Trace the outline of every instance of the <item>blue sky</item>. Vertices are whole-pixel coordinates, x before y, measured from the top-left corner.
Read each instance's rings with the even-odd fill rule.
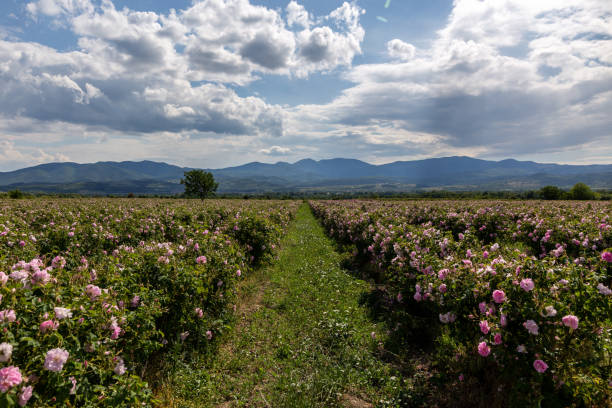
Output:
[[[51,161],[154,160],[197,167],[223,167],[251,161],[296,161],[303,158],[351,157],[377,163],[461,154],[494,160],[506,158],[567,163],[612,163],[612,3],[606,0],[454,0],[271,1],[249,0],[3,0],[0,9],[0,172]]]

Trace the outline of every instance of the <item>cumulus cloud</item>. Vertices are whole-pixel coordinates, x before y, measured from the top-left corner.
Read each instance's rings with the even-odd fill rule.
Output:
[[[310,122],[314,119],[338,130],[380,123],[397,123],[404,131],[440,135],[442,146],[475,151],[479,149],[481,154],[503,156],[553,152],[594,142],[611,140],[609,112],[612,111],[612,39],[612,3],[598,0],[572,0],[550,1],[507,0],[491,2],[475,0],[456,0],[446,26],[439,31],[431,47],[418,50],[398,38],[387,43],[390,62],[355,66],[346,74],[346,78],[355,84],[328,105],[303,105],[294,112],[298,121]]]
[[[26,10],[34,17],[41,15],[57,17],[57,16],[82,12],[92,12],[94,8],[90,0],[40,0],[32,2],[26,4]]]
[[[287,147],[275,146],[270,146],[272,147],[261,149],[260,148],[259,153],[266,155],[273,156],[281,156],[286,155],[291,152],[291,149]]]
[[[28,167],[49,162],[62,162],[69,161],[69,158],[63,153],[50,154],[39,148],[20,149],[16,147],[14,142],[0,139],[0,161],[7,170],[17,167]]]
[[[398,39],[393,39],[387,43],[387,48],[389,55],[393,58],[397,58],[403,60],[409,60],[413,58],[415,54],[416,48],[411,44],[402,41]]]
[[[568,152],[579,149],[603,162],[609,150],[612,103],[612,3],[605,0],[456,0],[445,24],[426,47],[415,48],[408,38],[392,38],[362,65],[352,66],[355,56],[361,54],[365,33],[360,20],[365,11],[354,2],[345,2],[327,15],[317,16],[296,0],[289,1],[284,10],[253,4],[248,0],[200,0],[183,9],[164,13],[117,9],[111,0],[31,0],[25,6],[29,16],[39,23],[71,30],[78,46],[67,51],[19,39],[19,32],[0,35],[0,147],[24,161],[63,154],[73,159],[85,148],[95,159],[147,158],[174,161],[181,156],[186,164],[196,165],[202,157],[221,165],[281,155],[285,158],[352,156],[379,163],[394,159],[421,158],[448,154],[558,157],[570,162]],[[301,78],[334,71],[353,83],[328,104],[290,107],[270,104],[261,97],[245,97],[242,88],[269,75]],[[27,146],[36,142],[44,154]]]
[[[249,84],[263,74],[307,77],[312,72],[329,71],[341,66],[350,66],[353,57],[360,51],[363,32],[358,20],[361,9],[354,4],[345,3],[336,11],[313,22],[305,8],[294,1],[289,4],[286,17],[281,11],[251,4],[249,0],[198,0],[188,8],[163,14],[116,8],[112,0],[38,0],[27,3],[26,11],[41,24],[47,22],[69,28],[77,38],[78,50],[64,52],[37,43],[0,39],[0,76],[3,86],[0,90],[0,112],[6,115],[17,115],[41,121],[54,121],[106,128],[118,131],[149,133],[193,131],[243,135],[282,136],[285,113],[279,106],[270,105],[259,97],[240,97],[231,86]],[[326,30],[321,38],[316,30]]]
[[[287,18],[287,24],[290,26],[297,25],[305,28],[309,28],[311,24],[311,20],[310,16],[308,12],[303,5],[298,4],[295,0],[289,2],[286,8]]]

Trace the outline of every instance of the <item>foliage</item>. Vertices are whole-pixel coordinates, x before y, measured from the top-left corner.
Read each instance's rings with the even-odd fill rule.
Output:
[[[555,186],[546,186],[539,190],[539,195],[542,199],[549,200],[557,200],[562,198],[565,194],[565,192],[559,188]]]
[[[238,304],[242,315],[247,315],[240,322],[240,329],[229,334],[219,354],[209,359],[200,355],[194,363],[180,364],[170,375],[162,394],[166,399],[161,402],[161,406],[178,406],[186,408],[219,407],[230,401],[232,406],[272,407],[297,407],[324,408],[342,406],[348,392],[361,404],[349,406],[370,406],[369,401],[379,407],[399,406],[398,388],[403,383],[395,368],[379,359],[377,340],[384,337],[384,330],[369,320],[367,308],[359,304],[361,298],[369,289],[369,284],[350,275],[341,266],[342,256],[334,251],[334,244],[328,239],[306,206],[298,211],[295,221],[283,239],[278,261],[256,274],[251,274],[241,284],[241,294]],[[373,340],[371,332],[377,333]]]
[[[569,193],[572,198],[578,200],[592,200],[595,198],[595,194],[593,192],[590,187],[583,183],[576,183],[572,188]]]
[[[8,197],[12,199],[20,199],[25,197],[24,193],[17,189],[16,189],[8,192]]]
[[[218,187],[218,183],[215,182],[212,173],[201,170],[192,170],[184,173],[184,179],[181,179],[180,183],[185,185],[185,197],[194,197],[203,199],[215,193]]]
[[[197,204],[179,200],[70,200],[0,201],[0,371],[16,366],[21,375],[0,396],[0,407],[17,401],[31,385],[32,395],[27,406],[151,406],[152,392],[144,380],[152,357],[162,358],[166,350],[183,349],[208,351],[233,319],[236,283],[253,269],[248,241],[240,242],[232,237],[234,224],[253,217],[270,228],[265,245],[272,246],[277,242],[297,207],[296,202],[217,201]]]
[[[406,344],[410,338],[423,338],[435,344],[434,363],[440,370],[443,382],[460,390],[462,383],[480,384],[485,389],[502,389],[507,402],[514,406],[566,406],[570,405],[603,406],[610,403],[612,317],[612,225],[609,206],[599,203],[560,202],[552,206],[548,203],[439,201],[435,202],[357,201],[350,202],[312,201],[311,206],[334,238],[355,247],[354,258],[369,263],[375,277],[385,286],[387,310],[395,322],[396,337]]]

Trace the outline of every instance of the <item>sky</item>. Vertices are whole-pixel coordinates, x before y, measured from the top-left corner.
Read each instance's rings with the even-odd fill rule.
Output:
[[[612,163],[612,0],[357,0],[349,2],[328,0],[1,0],[0,5],[0,171],[8,171],[49,162],[68,161],[79,162],[156,160],[189,167],[220,168],[255,161],[269,162],[346,157],[377,163],[460,155],[495,160],[508,158],[574,164]]]

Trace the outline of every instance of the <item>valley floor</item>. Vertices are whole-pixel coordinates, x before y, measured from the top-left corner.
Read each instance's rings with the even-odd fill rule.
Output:
[[[370,319],[367,307],[360,304],[370,291],[370,284],[353,276],[342,267],[343,256],[336,251],[333,243],[326,235],[305,203],[283,241],[276,261],[245,279],[239,292],[238,321],[213,357],[193,356],[176,365],[156,392],[162,407],[353,407],[399,406],[399,398],[411,400],[405,391],[412,387],[396,372],[395,365],[381,360],[381,346],[385,336],[383,325]]]

